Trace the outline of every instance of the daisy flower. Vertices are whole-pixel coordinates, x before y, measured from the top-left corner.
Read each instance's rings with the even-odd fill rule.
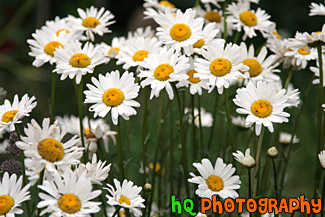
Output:
[[[108,188],[104,188],[111,194],[106,196],[108,200],[107,203],[112,206],[116,206],[117,205],[125,208],[130,209],[130,211],[134,213],[135,216],[141,216],[142,214],[141,210],[138,208],[145,208],[145,206],[143,203],[145,200],[141,197],[140,193],[143,187],[139,187],[135,185],[132,181],[123,180],[123,182],[121,186],[120,182],[115,179],[114,178],[115,189],[112,185],[108,184],[107,183]]]
[[[291,58],[291,65],[295,66],[296,67],[306,68],[307,65],[309,60],[315,60],[317,57],[317,49],[313,48],[305,47],[301,48],[291,48],[290,50],[286,51],[284,55],[287,57]]]
[[[238,127],[242,129],[248,129],[251,127],[246,126],[246,119],[244,117],[240,116],[234,117],[232,115],[231,120],[231,121],[233,125]]]
[[[148,54],[151,53],[157,52],[158,50],[161,46],[161,42],[156,38],[148,38],[140,37],[134,38],[132,37],[126,41],[125,45],[121,47],[121,49],[119,53],[116,57],[118,61],[117,62],[118,65],[123,64],[123,69],[127,70],[131,67],[137,67],[141,61],[148,57]]]
[[[213,124],[213,117],[211,113],[207,112],[206,111],[202,106],[200,111],[201,115],[201,126],[204,127],[211,127]],[[196,108],[194,108],[194,122],[195,126],[199,128],[200,125],[199,120],[199,110]],[[192,110],[188,108],[185,108],[184,113],[189,113],[188,123],[191,124],[192,124]]]
[[[313,32],[311,34],[306,32],[303,33],[297,32],[296,31],[295,38],[293,38],[289,39],[289,47],[294,48],[304,48],[308,47],[310,48],[317,47],[320,45],[324,45],[325,43],[325,24],[324,24],[321,31]]]
[[[55,63],[57,61],[55,57],[54,56],[54,51],[60,48],[64,49],[70,42],[70,39],[68,35],[64,31],[58,35],[57,35],[52,31],[48,29],[44,29],[40,30],[36,30],[36,32],[32,34],[33,39],[28,39],[27,42],[28,43],[31,50],[28,54],[33,57],[35,57],[35,59],[32,64],[36,67],[40,67],[45,63],[49,62],[51,64]]]
[[[37,208],[46,208],[41,211],[40,216],[44,215],[46,213],[50,213],[49,217],[55,217],[59,216],[66,217],[86,217],[90,216],[90,214],[99,212],[101,202],[96,202],[90,201],[97,197],[101,194],[101,190],[97,190],[93,191],[92,188],[91,180],[86,177],[86,172],[79,176],[70,169],[67,169],[62,175],[58,172],[55,173],[54,178],[52,181],[47,180],[43,181],[43,184],[38,186],[43,192],[38,193],[41,200],[37,205]]]
[[[21,175],[18,180],[16,174],[12,174],[9,178],[9,176],[8,172],[5,172],[0,183],[0,199],[1,203],[0,208],[0,216],[7,217],[15,217],[15,214],[23,214],[23,210],[19,208],[18,208],[23,202],[31,199],[31,197],[29,193],[30,184],[28,184],[22,188],[23,177]]]
[[[195,18],[196,14],[195,10],[191,9],[187,9],[184,14],[181,10],[177,10],[175,17],[170,11],[166,11],[163,13],[159,13],[159,16],[153,18],[161,26],[157,28],[157,35],[162,42],[168,46],[175,48],[180,48],[184,47],[191,46],[203,37],[202,31],[203,23],[203,18]]]
[[[274,81],[279,81],[280,77],[272,73],[275,72],[279,72],[279,70],[275,70],[275,68],[279,65],[275,63],[276,57],[275,55],[271,55],[267,57],[267,48],[263,47],[257,55],[255,58],[255,52],[253,44],[252,46],[251,44],[249,48],[247,48],[246,43],[242,42],[240,45],[241,49],[241,55],[243,59],[242,63],[248,66],[250,70],[241,72],[244,74],[250,79],[254,81],[260,80],[269,81],[269,82]]]
[[[231,82],[238,79],[240,77],[246,77],[239,71],[247,71],[249,68],[241,62],[243,60],[240,51],[240,47],[237,45],[229,43],[225,45],[225,40],[220,39],[213,42],[206,50],[202,50],[201,53],[204,58],[196,58],[194,65],[197,72],[195,76],[203,80],[209,80],[209,84],[211,85],[210,92],[216,87],[218,88],[218,92],[221,94],[224,88],[228,88]]]
[[[202,89],[209,89],[209,85],[207,81],[205,80],[206,81],[199,80],[201,79],[193,76],[197,73],[194,68],[194,60],[191,56],[189,60],[190,66],[190,67],[187,71],[188,79],[185,80],[185,79],[179,81],[176,86],[177,88],[184,87],[189,87],[190,94],[194,95],[197,94],[202,95]]]
[[[317,3],[312,2],[310,6],[310,11],[309,16],[315,16],[319,15],[321,16],[325,16],[325,8],[324,4],[320,3],[319,2],[319,6]]]
[[[112,120],[114,125],[118,125],[118,115],[122,116],[127,121],[131,115],[136,115],[136,110],[132,107],[140,107],[140,104],[132,99],[137,98],[140,87],[139,85],[135,83],[135,79],[132,72],[125,71],[120,78],[120,74],[118,70],[108,73],[104,76],[100,74],[98,80],[92,76],[92,82],[94,85],[90,84],[86,84],[89,90],[84,91],[85,97],[86,95],[85,103],[95,103],[88,110],[95,112],[94,117],[100,116],[101,117],[105,117],[107,113],[111,111]]]
[[[258,81],[256,85],[253,82],[249,82],[246,87],[237,89],[237,93],[233,103],[240,107],[235,110],[240,114],[247,114],[246,121],[246,126],[250,126],[255,123],[256,124],[255,129],[256,135],[260,135],[261,129],[263,125],[268,128],[271,133],[274,129],[272,123],[279,123],[288,122],[288,117],[291,115],[285,112],[284,113],[284,108],[288,106],[287,101],[287,97],[285,96],[286,90],[282,88],[278,93],[273,83],[267,83],[262,81]]]
[[[46,168],[48,171],[52,172],[57,169],[64,169],[72,165],[76,165],[81,157],[83,153],[83,148],[77,147],[76,144],[78,143],[79,139],[75,136],[68,140],[62,138],[67,134],[61,131],[56,122],[52,125],[50,125],[50,119],[48,118],[43,119],[42,127],[33,119],[29,125],[24,130],[26,136],[21,137],[21,141],[16,142],[17,147],[23,150],[26,157],[31,159],[27,162],[26,160],[26,168],[33,168],[36,174]]]
[[[149,8],[153,8],[158,11],[164,11],[168,10],[174,12],[176,11],[175,5],[168,1],[164,0],[160,1],[156,0],[144,0],[144,2],[143,6],[145,9]]]
[[[291,134],[284,132],[280,132],[279,137],[279,142],[282,144],[288,144],[290,143],[292,138],[292,134]],[[293,144],[298,143],[299,143],[300,140],[295,136],[294,136],[293,140]]]
[[[268,37],[266,47],[276,56],[275,61],[275,63],[279,64],[282,63],[284,68],[288,68],[292,65],[293,59],[292,57],[285,56],[285,54],[286,52],[291,50],[287,45],[288,40],[287,39],[281,40],[275,37]]]
[[[324,150],[322,151],[318,154],[318,156],[319,160],[322,167],[325,169],[325,150]]]
[[[214,5],[219,8],[220,8],[220,4],[219,6],[218,2],[223,2],[226,0],[200,0],[201,2],[202,3],[207,4],[205,3],[210,3]],[[259,0],[245,0],[245,1],[254,3],[258,4],[259,2]]]
[[[109,57],[110,58],[115,58],[115,57],[119,52],[122,47],[125,46],[126,38],[124,37],[114,37],[110,45],[108,45],[105,43],[101,43],[102,49],[103,49],[103,53]]]
[[[239,32],[243,29],[244,30],[243,39],[244,41],[247,37],[252,38],[256,36],[256,32],[254,32],[258,30],[265,38],[269,28],[274,24],[270,21],[269,20],[270,16],[263,10],[259,8],[255,12],[254,10],[250,10],[250,5],[249,1],[241,0],[238,1],[240,2],[230,4],[227,8],[227,12],[229,15],[227,18],[227,22],[228,22],[233,25],[233,28],[237,29],[238,33]]]
[[[316,67],[312,66],[311,65],[310,70],[315,74],[316,78],[316,79],[313,80],[313,84],[319,84],[320,82],[320,71],[319,67]],[[323,85],[325,88],[325,61],[323,58],[323,65],[322,63],[323,67]],[[318,61],[317,63],[317,66],[319,65]]]
[[[286,104],[288,104],[288,107],[296,107],[300,104],[300,100],[299,95],[300,93],[298,89],[294,89],[293,85],[290,83],[287,88],[285,95],[287,98]],[[276,93],[282,89],[283,89],[282,82],[280,81],[274,83],[276,89]]]
[[[115,23],[115,21],[111,21],[114,17],[114,15],[109,11],[104,9],[103,7],[99,10],[93,6],[92,6],[85,11],[79,8],[77,10],[80,17],[81,18],[76,18],[72,16],[69,16],[68,19],[72,24],[72,25],[76,26],[86,32],[87,37],[92,41],[94,41],[94,34],[97,34],[101,36],[106,33],[110,33],[111,31],[106,27],[108,26],[114,23]]]
[[[34,96],[33,95],[30,99],[26,93],[19,101],[19,99],[17,93],[14,97],[12,104],[8,99],[5,100],[3,105],[0,105],[0,131],[3,131],[4,129],[9,128],[8,130],[10,131],[14,131],[15,129],[15,124],[21,123],[21,119],[26,116],[29,116],[29,113],[36,107],[37,103]]]
[[[199,171],[200,175],[199,177],[192,173],[189,174],[193,177],[187,180],[191,183],[198,184],[198,189],[195,191],[198,196],[202,198],[209,198],[211,199],[213,195],[217,195],[224,199],[229,197],[231,198],[235,198],[239,196],[235,190],[240,188],[241,181],[237,175],[233,176],[236,170],[231,164],[225,164],[221,158],[217,158],[216,162],[214,167],[208,159],[204,158],[200,163],[193,163],[193,166]]]
[[[143,37],[145,38],[149,38],[156,37],[155,34],[155,30],[153,30],[151,26],[148,26],[144,27],[139,27],[134,31],[129,31],[127,35],[127,39]]]
[[[245,153],[244,155],[241,151],[237,150],[239,151],[233,153],[233,155],[235,159],[236,160],[244,166],[248,168],[250,168],[254,166],[255,166],[255,160],[250,154],[250,150],[248,147],[245,152]]]
[[[68,76],[71,79],[75,78],[78,85],[82,78],[82,76],[88,73],[93,73],[95,67],[106,62],[105,58],[103,58],[102,48],[100,46],[94,47],[93,44],[88,42],[82,47],[81,43],[77,41],[71,41],[64,49],[60,48],[55,51],[55,58],[57,59],[56,68],[52,71],[61,74],[61,80],[65,80]]]
[[[179,53],[172,48],[168,49],[165,46],[156,53],[149,54],[147,58],[143,61],[138,64],[144,69],[140,69],[140,73],[138,77],[146,79],[141,82],[141,86],[144,87],[150,85],[151,89],[150,100],[154,96],[158,97],[161,90],[165,88],[170,99],[173,100],[174,96],[173,90],[170,82],[178,81],[189,78],[186,73],[186,71],[189,67],[188,61],[190,59],[182,55],[181,57]]]

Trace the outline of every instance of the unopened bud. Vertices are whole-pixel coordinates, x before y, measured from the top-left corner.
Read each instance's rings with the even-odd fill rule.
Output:
[[[147,191],[151,191],[152,189],[152,185],[150,183],[146,183],[144,186],[144,190]]]
[[[276,147],[272,146],[274,147],[269,148],[267,151],[267,155],[271,158],[276,158],[278,154],[278,149],[277,151]]]
[[[248,167],[246,168],[251,168],[255,166],[255,159],[251,156],[247,156],[249,157],[244,157],[244,159],[242,161],[243,166]]]

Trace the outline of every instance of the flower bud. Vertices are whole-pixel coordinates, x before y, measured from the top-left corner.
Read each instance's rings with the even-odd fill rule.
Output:
[[[272,147],[267,150],[267,155],[271,158],[276,158],[278,155],[278,151],[275,146]]]

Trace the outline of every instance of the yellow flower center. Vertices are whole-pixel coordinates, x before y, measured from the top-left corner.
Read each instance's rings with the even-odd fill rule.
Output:
[[[255,77],[259,75],[263,70],[262,65],[255,59],[248,58],[241,62],[243,63],[243,64],[248,66],[249,68],[249,70],[248,71],[251,77]]]
[[[91,60],[88,56],[88,55],[81,53],[77,53],[75,54],[70,58],[69,63],[72,67],[79,68],[84,68],[88,66],[89,64],[90,66]]]
[[[88,128],[84,128],[84,132],[86,139],[95,138],[96,138],[96,135]]]
[[[271,114],[273,109],[271,103],[268,101],[263,99],[259,99],[254,102],[253,103],[251,107],[251,112],[256,116],[260,118],[264,118],[270,115]]]
[[[204,42],[204,39],[200,39],[195,43],[193,44],[193,48],[201,48],[204,44],[205,40]]]
[[[219,176],[211,175],[211,177],[210,175],[206,181],[206,183],[208,187],[211,191],[215,191],[213,192],[219,191],[223,189],[224,185],[223,181]]]
[[[82,25],[85,27],[90,28],[94,28],[100,24],[100,22],[97,18],[93,17],[89,17],[85,18],[82,22]]]
[[[148,51],[144,50],[140,50],[136,52],[133,56],[133,60],[136,61],[143,61],[144,59],[145,57],[146,59],[149,53]]]
[[[272,33],[277,37],[277,39],[281,40],[282,38],[277,31],[273,31]]]
[[[217,23],[221,22],[222,17],[221,16],[219,12],[215,11],[208,11],[204,16],[204,18],[210,22],[217,22]]]
[[[70,31],[64,28],[61,29],[60,28],[57,32],[56,30],[56,35],[59,36],[59,34],[63,31],[67,32],[66,33],[66,34],[70,32]]]
[[[14,206],[14,202],[13,198],[8,195],[0,195],[0,215],[3,215],[9,212],[12,207]]]
[[[130,205],[131,203],[129,199],[130,198],[128,198],[123,195],[121,195],[119,199],[119,203],[121,204],[126,203],[124,204]]]
[[[197,83],[201,81],[200,78],[195,78],[193,75],[198,72],[194,70],[189,70],[187,73],[188,77],[189,76],[188,80],[192,83]]]
[[[298,51],[301,55],[307,55],[311,53],[309,48],[305,47],[303,48],[299,48]]]
[[[103,95],[102,98],[103,102],[108,106],[116,106],[120,105],[123,101],[124,99],[124,95],[122,91],[120,89],[116,88],[111,88],[107,90],[106,90]]]
[[[183,41],[187,40],[191,35],[191,30],[189,26],[185,24],[179,23],[180,24],[176,24],[171,28],[170,33],[170,34],[172,38],[173,39],[180,42]]]
[[[64,46],[59,42],[57,41],[51,41],[53,42],[49,42],[44,48],[44,52],[49,55],[53,57],[54,56],[54,52],[57,48],[62,47]]]
[[[218,58],[214,60],[213,60],[211,64],[210,65],[210,70],[213,75],[218,76],[223,76],[227,74],[231,71],[232,66],[229,60],[228,60],[224,58]]]
[[[113,50],[117,55],[119,53],[120,49],[121,48],[116,47],[112,47],[108,52],[109,55],[112,55]]]
[[[254,13],[250,11],[245,11],[240,14],[240,18],[241,22],[245,24],[247,26],[256,26],[257,24],[257,18],[255,14],[256,13]]]
[[[61,210],[66,213],[72,214],[76,213],[80,210],[81,206],[82,205],[80,200],[77,196],[72,193],[67,193],[63,195],[58,199],[58,205]]]
[[[174,72],[174,70],[172,66],[168,64],[163,64],[159,65],[155,70],[154,73],[154,77],[157,79],[161,81],[165,81],[169,79],[170,78],[169,75]]]
[[[159,4],[163,6],[171,8],[175,8],[175,5],[171,3],[168,1],[160,1]]]
[[[120,217],[125,217],[126,216],[125,212],[121,211],[119,211],[119,213]]]
[[[2,122],[8,123],[12,121],[15,116],[19,111],[20,110],[10,110],[12,111],[8,111],[4,113],[1,119]]]
[[[61,160],[64,156],[64,149],[62,145],[58,140],[51,138],[46,138],[39,142],[37,147],[38,151],[42,158],[48,161],[52,162],[56,162]]]
[[[161,168],[161,164],[160,163],[156,163],[156,165],[155,172],[159,172]],[[151,161],[149,164],[149,167],[152,171],[154,169],[154,165]]]

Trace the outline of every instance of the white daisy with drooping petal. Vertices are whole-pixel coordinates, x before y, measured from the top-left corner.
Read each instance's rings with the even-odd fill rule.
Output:
[[[317,16],[317,15],[321,16],[325,16],[325,5],[321,3],[317,4],[317,3],[312,2],[310,6],[310,11],[309,16]]]
[[[157,28],[157,35],[162,43],[173,48],[177,49],[189,46],[191,46],[203,37],[202,28],[204,23],[203,18],[196,18],[196,14],[195,10],[191,9],[187,9],[184,13],[180,10],[177,10],[175,17],[170,11],[161,12],[158,16],[154,17],[154,20],[161,26]]]
[[[48,180],[43,181],[43,184],[38,186],[43,192],[39,192],[40,201],[37,205],[37,208],[44,208],[40,214],[41,216],[47,213],[50,213],[49,217],[90,217],[90,214],[96,213],[100,211],[100,207],[101,202],[97,202],[91,201],[96,198],[101,194],[101,190],[94,190],[93,192],[91,181],[89,178],[87,178],[86,172],[79,176],[74,172],[70,169],[66,169],[62,175],[57,170],[54,174],[54,179],[50,181]]]
[[[72,16],[68,16],[68,21],[72,23],[76,28],[81,29],[85,31],[88,38],[93,42],[95,38],[94,34],[98,34],[98,35],[102,36],[106,33],[110,33],[112,31],[108,29],[108,26],[116,22],[111,20],[114,19],[114,15],[103,7],[99,10],[93,6],[92,6],[85,11],[79,8],[77,10],[80,17],[81,18],[76,18]]]
[[[141,197],[140,193],[142,189],[142,187],[137,187],[139,186],[134,185],[132,181],[123,180],[123,182],[121,186],[120,182],[115,179],[114,178],[115,189],[112,185],[108,184],[106,185],[109,187],[105,189],[109,191],[110,195],[106,195],[107,199],[108,199],[107,203],[112,206],[120,206],[129,209],[137,217],[142,215],[142,211],[138,208],[145,208],[145,205],[143,204],[145,200]]]
[[[238,175],[233,175],[237,169],[230,164],[225,164],[221,158],[217,158],[214,168],[209,159],[204,158],[200,163],[193,163],[193,166],[197,169],[201,176],[197,176],[192,173],[189,174],[193,177],[187,180],[191,183],[198,184],[198,188],[195,192],[199,197],[204,198],[209,198],[211,199],[213,195],[217,195],[224,199],[229,197],[231,198],[235,198],[239,196],[235,190],[240,188],[241,181]]]
[[[241,151],[237,150],[239,151],[233,153],[233,155],[235,159],[236,160],[244,166],[250,168],[254,166],[255,164],[255,160],[250,154],[250,150],[248,147],[245,152],[245,153],[244,155]]]
[[[43,119],[42,128],[34,119],[27,126],[24,130],[26,136],[22,136],[20,141],[16,142],[17,147],[23,150],[26,157],[32,159],[26,163],[26,168],[33,168],[34,173],[38,173],[45,169],[49,171],[49,172],[53,172],[57,169],[63,169],[63,170],[71,165],[75,165],[79,163],[79,158],[80,159],[83,153],[83,148],[77,146],[79,140],[76,135],[68,140],[62,138],[67,134],[58,127],[56,122],[50,126],[50,119],[48,118]]]
[[[277,92],[277,90],[274,83],[267,83],[262,81],[258,81],[256,85],[252,82],[249,82],[246,87],[241,88],[237,90],[236,97],[233,102],[240,107],[235,110],[240,114],[247,114],[246,121],[246,126],[250,126],[256,123],[255,129],[256,135],[260,135],[262,125],[268,128],[271,133],[274,132],[273,123],[279,123],[288,122],[288,118],[290,114],[283,111],[285,107],[289,107],[287,103],[288,98],[285,94],[287,90],[282,89]]]
[[[241,63],[243,59],[241,55],[240,48],[238,45],[233,44],[229,43],[225,45],[225,41],[222,39],[218,39],[213,42],[206,50],[202,50],[201,53],[204,58],[196,58],[194,65],[197,73],[194,75],[202,80],[209,80],[209,84],[211,85],[210,92],[216,87],[217,87],[219,93],[222,94],[224,88],[228,88],[231,82],[236,80],[241,77],[246,77],[240,71],[246,71],[250,68],[242,63]]]
[[[319,67],[318,67],[311,66],[310,69],[315,75],[316,79],[313,80],[313,84],[320,84],[320,71]],[[325,88],[325,59],[323,59],[323,64],[322,62],[323,70],[323,85]],[[319,65],[318,60],[317,62],[317,66]]]
[[[132,72],[129,73],[128,71],[124,72],[120,78],[120,72],[118,70],[108,73],[104,76],[100,73],[98,80],[92,76],[92,84],[87,84],[88,90],[84,91],[85,97],[86,95],[85,103],[89,103],[94,104],[88,109],[94,113],[94,117],[105,117],[107,113],[111,111],[112,120],[114,125],[117,125],[118,121],[118,117],[121,116],[126,120],[128,120],[129,116],[136,115],[136,110],[132,107],[140,107],[140,104],[134,100],[138,95],[140,87],[139,85],[135,83],[135,78]]]
[[[23,182],[23,178],[21,175],[17,181],[17,174],[12,174],[9,178],[9,173],[5,172],[0,183],[0,199],[1,203],[0,208],[0,216],[3,217],[15,217],[16,214],[23,214],[23,210],[19,208],[23,202],[31,199],[31,197],[29,193],[30,184],[28,184],[24,186],[22,186]]]
[[[266,37],[267,33],[272,25],[275,25],[269,20],[270,16],[263,10],[259,8],[255,11],[250,9],[250,2],[245,0],[239,0],[238,3],[234,3],[230,4],[227,8],[227,12],[229,15],[226,21],[233,25],[233,28],[239,32],[244,30],[243,39],[244,41],[247,37],[252,38],[257,36],[255,31],[259,31],[263,37]]]
[[[88,42],[82,47],[81,43],[77,41],[72,41],[64,48],[66,49],[61,48],[57,49],[54,53],[54,55],[57,61],[56,64],[56,68],[52,71],[61,74],[61,80],[65,80],[68,76],[71,80],[75,78],[77,84],[79,84],[83,76],[89,73],[93,73],[95,67],[106,62],[101,46],[94,47],[92,43]]]
[[[143,61],[139,63],[142,68],[138,77],[145,78],[141,83],[141,86],[144,87],[150,85],[151,89],[150,100],[154,96],[158,97],[161,90],[165,88],[170,99],[174,99],[174,93],[171,84],[171,82],[179,81],[190,78],[186,73],[186,72],[189,67],[189,58],[185,57],[184,55],[180,56],[180,53],[171,48],[169,49],[164,47],[155,53],[149,54],[147,58]]]
[[[14,97],[12,104],[8,99],[5,99],[4,104],[0,106],[0,131],[4,131],[6,129],[10,131],[14,131],[15,129],[15,124],[21,123],[21,119],[26,116],[29,116],[29,113],[36,107],[37,103],[35,100],[36,99],[33,95],[31,98],[26,94],[19,100],[17,93]]]

